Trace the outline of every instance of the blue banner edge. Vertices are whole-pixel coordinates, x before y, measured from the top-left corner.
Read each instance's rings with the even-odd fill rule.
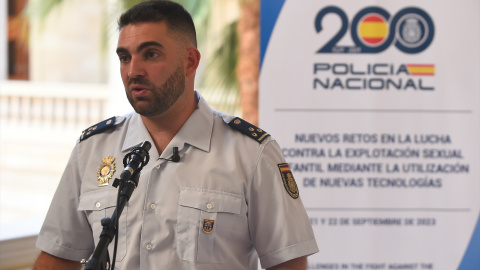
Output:
[[[276,22],[282,8],[286,0],[261,0],[260,7],[260,70],[261,70],[264,58],[268,44]]]
[[[467,248],[463,258],[458,269],[459,270],[463,270],[480,269],[480,212],[479,215],[476,226],[473,233],[469,244]]]

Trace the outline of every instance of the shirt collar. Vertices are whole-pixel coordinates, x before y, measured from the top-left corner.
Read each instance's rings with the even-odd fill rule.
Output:
[[[214,121],[214,115],[212,109],[208,105],[202,96],[196,91],[196,97],[198,101],[198,105],[197,110],[195,110],[177,134],[173,139],[169,145],[169,147],[172,143],[180,149],[180,151],[184,143],[188,144],[209,153]]]
[[[174,147],[178,147],[181,152],[186,143],[206,152],[210,152],[210,146],[214,121],[214,115],[212,110],[201,95],[197,92],[195,92],[198,102],[198,106],[179,131],[165,149],[160,157],[167,158],[171,156]],[[139,114],[133,113],[131,121],[127,129],[127,133],[123,145],[122,152],[139,145],[145,140],[152,142],[152,149],[155,149],[152,139]],[[156,156],[158,151],[153,155]]]
[[[136,146],[139,146],[142,142],[147,141],[154,143],[141,119],[140,115],[136,113],[131,113],[131,118],[129,124],[128,123],[126,136],[123,144],[122,151],[126,151]]]

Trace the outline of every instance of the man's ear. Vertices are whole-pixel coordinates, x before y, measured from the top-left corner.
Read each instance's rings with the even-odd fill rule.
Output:
[[[199,64],[201,56],[200,52],[194,47],[192,47],[187,49],[186,60],[187,62],[185,66],[186,72],[186,76],[190,76],[194,74],[195,74],[197,68]]]

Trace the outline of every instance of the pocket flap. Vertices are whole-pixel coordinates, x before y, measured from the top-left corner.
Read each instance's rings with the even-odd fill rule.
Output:
[[[85,211],[89,210],[94,211],[103,210],[107,208],[116,206],[117,201],[117,197],[118,189],[106,189],[104,190],[98,190],[85,193],[80,195],[79,201],[79,205],[77,209],[79,211]]]
[[[242,200],[243,197],[241,195],[219,191],[207,190],[196,189],[182,188],[180,192],[179,201],[179,205],[183,206],[188,207],[199,209],[206,212],[226,212],[236,214],[240,214],[241,210]]]

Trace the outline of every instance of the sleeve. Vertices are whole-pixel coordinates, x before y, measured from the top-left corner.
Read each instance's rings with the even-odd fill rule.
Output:
[[[72,152],[54,196],[43,225],[37,239],[36,246],[45,252],[58,257],[79,262],[82,259],[88,259],[94,248],[94,241],[91,227],[83,211],[77,211],[79,200],[81,181],[81,176],[79,164],[79,143]]]
[[[271,267],[292,259],[317,253],[318,249],[311,224],[298,192],[294,179],[276,141],[268,141],[265,146],[260,156],[250,189],[249,204],[249,225],[251,237],[263,268]]]

